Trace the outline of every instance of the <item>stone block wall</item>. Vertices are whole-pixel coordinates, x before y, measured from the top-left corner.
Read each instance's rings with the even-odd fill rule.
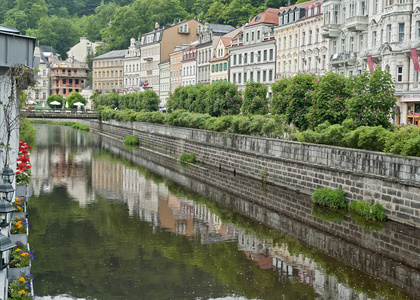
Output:
[[[161,152],[178,157],[183,153],[195,153],[198,161],[206,165],[217,167],[259,180],[264,176],[267,181],[310,195],[315,189],[326,187],[335,188],[342,187],[348,199],[353,200],[363,199],[367,201],[371,200],[382,203],[389,218],[413,226],[420,227],[420,158],[390,155],[383,153],[321,145],[302,143],[250,136],[231,135],[208,131],[147,123],[133,122],[122,123],[114,120],[108,121],[83,121],[88,125],[101,132],[116,137],[122,138],[127,135],[136,135],[144,145]]]

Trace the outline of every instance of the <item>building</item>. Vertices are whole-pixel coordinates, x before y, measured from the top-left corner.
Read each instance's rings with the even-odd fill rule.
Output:
[[[80,37],[80,42],[72,47],[67,53],[68,58],[73,58],[81,62],[86,62],[86,58],[95,56],[96,54],[96,47],[100,46],[103,42],[93,42],[89,41],[86,37]]]
[[[176,47],[174,52],[173,50],[173,52],[169,54],[170,59],[170,91],[173,93],[177,87],[181,86],[182,84],[182,65],[183,51],[181,47]]]
[[[66,59],[68,60],[62,61],[58,60],[51,63],[51,72],[47,75],[50,77],[51,85],[51,95],[62,95],[65,99],[72,91],[81,92],[88,74],[89,68],[87,64],[75,60],[71,58]]]
[[[197,82],[197,48],[193,45],[189,45],[191,46],[187,47],[183,50],[182,69],[182,85],[184,86],[195,85]]]
[[[210,77],[211,83],[222,81],[229,81],[229,71],[228,67],[229,57],[229,50],[231,38],[225,37],[220,37],[215,50],[215,56],[210,60],[210,64],[211,70]]]
[[[164,61],[159,64],[159,68],[160,80],[159,79],[160,87],[160,99],[161,101],[160,105],[161,107],[165,107],[168,99],[171,86],[170,67],[170,61],[169,59]]]
[[[235,28],[229,25],[214,24],[210,24],[206,22],[203,27],[199,34],[199,42],[197,46],[197,83],[210,84],[210,61],[214,56],[214,50],[218,43],[220,37],[233,31]]]
[[[140,69],[141,61],[141,55],[140,42],[135,40],[134,38],[131,38],[129,48],[124,57],[123,62],[123,70],[124,68],[123,77],[124,77],[123,82],[124,84],[123,89],[123,93],[126,94],[132,93],[136,93],[140,92],[140,79],[141,73]]]
[[[54,60],[58,60],[59,56],[55,52],[51,46],[35,46],[34,56],[39,59],[39,64],[37,77],[37,81],[34,87],[30,87],[26,92],[27,98],[27,104],[31,105],[37,102],[42,102],[41,106],[45,108],[47,99],[50,95],[51,91],[51,84],[49,74],[51,70],[51,66],[50,62]]]
[[[252,19],[250,23],[245,26],[241,35],[237,38],[232,40],[230,52],[230,69],[229,74],[232,82],[236,83],[240,89],[245,89],[247,82],[252,80],[266,84],[269,88],[269,95],[271,92],[271,85],[274,81],[276,66],[275,54],[276,48],[275,37],[273,27],[278,25],[278,13],[282,10],[270,8],[259,14]]]
[[[395,125],[410,124],[419,125],[420,110],[419,65],[418,55],[420,48],[420,16],[419,7],[415,6],[414,1],[366,1],[345,0],[341,1],[327,1],[323,2],[324,12],[324,21],[321,34],[329,39],[330,59],[329,65],[332,70],[348,76],[359,74],[366,69],[374,70],[375,66],[379,66],[383,69],[388,69],[395,79],[396,96],[398,100],[396,109],[399,114],[394,121]]]
[[[328,70],[329,57],[328,46],[328,40],[323,38],[320,33],[323,24],[322,7],[323,1],[310,1],[313,2],[306,6],[304,16],[299,20],[297,22],[299,30],[299,39],[301,40],[298,57],[299,69],[299,73],[312,73],[321,76]]]
[[[159,63],[168,59],[170,55],[174,50],[176,46],[183,45],[187,45],[198,40],[198,35],[202,28],[202,24],[196,18],[185,21],[176,21],[172,24],[168,26],[160,26],[157,22],[153,31],[143,34],[141,38],[142,63],[141,66],[141,82],[143,89],[153,89],[160,97],[159,70]]]
[[[93,68],[92,72],[93,86],[93,90],[99,93],[103,94],[112,93],[116,93],[123,94],[123,60],[128,50],[115,50],[106,53],[102,55],[96,57],[92,59],[92,64]]]

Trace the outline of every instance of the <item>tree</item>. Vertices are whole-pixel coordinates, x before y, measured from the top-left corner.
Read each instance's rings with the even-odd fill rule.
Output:
[[[79,108],[73,104],[79,102],[84,104],[84,106],[87,102],[87,100],[79,93],[75,91],[72,91],[65,99],[65,100],[68,104],[69,108]]]
[[[393,108],[395,107],[396,103],[394,80],[388,70],[383,71],[378,65],[373,72],[366,70],[361,75],[353,77],[354,81],[352,96],[348,101],[347,106],[349,116],[354,122],[356,127],[363,126],[377,126],[382,125],[385,129],[391,126],[390,120],[394,115]]]
[[[47,103],[49,107],[54,108],[62,108],[64,103],[64,99],[62,95],[50,95],[47,99]],[[53,105],[49,103],[54,102],[56,101],[60,103],[59,105]]]
[[[24,11],[20,11],[16,9],[12,9],[7,12],[4,17],[4,25],[11,27],[16,28],[23,34],[25,34],[28,27],[27,16]]]
[[[259,82],[249,81],[246,84],[246,88],[244,94],[244,98],[242,108],[242,113],[246,115],[247,114],[253,114],[264,115],[268,113],[268,102],[267,97],[268,87],[264,84]]]
[[[272,91],[272,97],[270,103],[270,109],[272,114],[281,114],[285,115],[286,113],[287,108],[289,104],[288,100],[286,97],[286,90],[288,86],[290,83],[290,78],[284,77],[277,82],[278,83],[274,83],[271,85]]]

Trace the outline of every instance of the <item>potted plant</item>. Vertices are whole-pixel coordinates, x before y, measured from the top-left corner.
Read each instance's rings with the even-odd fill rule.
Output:
[[[21,241],[16,242],[16,246],[12,252],[9,267],[8,273],[8,277],[11,278],[19,276],[19,274],[24,273],[29,273],[31,266],[31,262],[33,258],[33,252],[29,248],[29,244],[23,244]]]
[[[9,282],[8,291],[8,299],[24,299],[33,298],[32,278],[31,274],[21,274],[17,277],[13,277]]]
[[[32,148],[25,142],[21,141],[19,144],[19,151],[17,160],[16,177],[16,185],[17,183],[16,196],[19,197],[25,197],[26,195],[27,185],[28,187],[31,177],[31,167],[29,155],[29,151],[28,150]]]
[[[17,216],[20,218],[22,218],[26,216],[26,202],[22,201],[21,198],[15,198],[15,201],[13,202],[13,206],[15,209],[13,216]]]
[[[17,243],[15,242],[20,241],[24,243],[22,244],[26,244],[28,239],[28,223],[26,218],[22,217],[15,216],[12,222],[11,221],[10,231],[11,235],[10,236],[12,243]]]

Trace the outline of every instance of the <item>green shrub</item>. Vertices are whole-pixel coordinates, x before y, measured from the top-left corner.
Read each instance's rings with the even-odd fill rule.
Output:
[[[362,200],[358,200],[360,201],[351,201],[349,205],[350,210],[351,210],[357,213],[367,219],[369,219],[381,221],[385,221],[387,218],[383,208],[381,204],[379,203],[371,204],[373,203],[368,203]]]
[[[58,109],[63,107],[64,103],[64,99],[62,95],[50,95],[47,99],[47,103],[50,108],[54,109]],[[59,105],[53,105],[49,104],[56,101],[60,103]]]
[[[336,222],[340,223],[343,221],[346,211],[344,210],[338,210],[327,207],[325,207],[314,204],[312,207],[312,215],[315,217],[324,221],[331,222]]]
[[[125,136],[124,139],[124,143],[130,145],[139,145],[140,143],[140,142],[137,136]]]
[[[268,105],[267,94],[268,90],[268,86],[259,82],[249,81],[246,84],[242,108],[242,114],[253,114],[264,115],[268,113]]]
[[[80,130],[85,131],[90,131],[90,129],[87,125],[76,123],[72,125],[71,124],[71,128]]]
[[[392,133],[386,137],[385,142],[384,152],[396,154],[409,155],[415,155],[416,149],[413,149],[413,145],[415,148],[416,141],[420,135],[420,128],[413,125],[407,126],[402,126],[395,129]],[[419,150],[417,148],[417,154]]]
[[[196,163],[196,155],[193,153],[182,153],[180,156],[179,161],[180,159],[180,161],[185,163],[186,162],[194,164]]]
[[[272,114],[286,115],[285,114],[289,103],[288,99],[286,95],[287,94],[286,90],[291,80],[290,78],[285,77],[281,79],[276,83],[271,84],[272,92],[272,97],[270,101],[270,110]]]
[[[210,85],[208,95],[206,98],[206,112],[212,116],[216,117],[220,116],[229,115],[235,115],[240,114],[243,100],[241,93],[238,88],[234,83],[228,82],[217,82]]]
[[[25,142],[29,144],[32,144],[35,140],[36,131],[31,122],[25,117],[20,117],[19,120],[19,140]]]
[[[352,131],[347,133],[345,137],[346,145],[351,148],[361,149],[375,151],[383,151],[385,144],[385,142],[389,135],[391,135],[391,132],[381,126],[371,127],[366,126],[362,126]]]
[[[326,206],[336,208],[347,208],[347,202],[345,197],[345,193],[341,188],[334,190],[330,188],[321,188],[323,189],[319,189],[315,190],[311,196],[312,201],[315,203]]]

